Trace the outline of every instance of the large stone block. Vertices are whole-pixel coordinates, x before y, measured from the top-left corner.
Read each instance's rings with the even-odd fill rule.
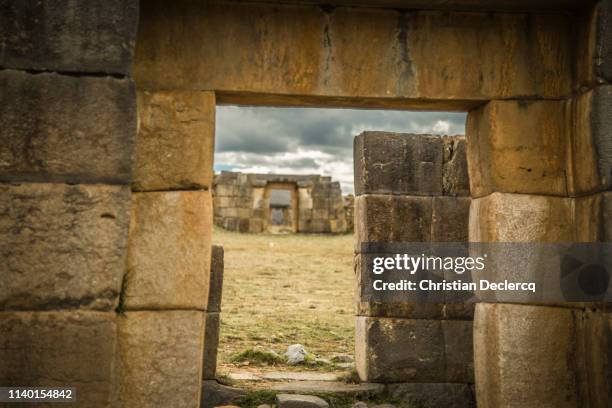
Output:
[[[129,309],[164,309],[189,308],[205,310],[208,304],[210,284],[212,217],[211,198],[209,191],[173,191],[169,192],[146,192],[133,194],[129,246],[127,280],[125,286],[125,306]]]
[[[114,363],[116,348],[116,313],[110,313],[74,311],[76,312],[0,312],[0,382],[5,386],[36,387],[75,387],[78,405],[85,407],[113,407]]]
[[[204,317],[205,318],[204,329],[203,359],[202,368],[202,380],[214,380],[216,375],[217,356],[219,340],[220,316],[218,312],[206,313]]]
[[[566,178],[568,160],[567,155],[570,128],[567,124],[565,103],[561,101],[493,101],[480,108],[469,112],[467,123],[468,161],[471,197],[481,197],[496,192],[557,195],[565,197],[568,193]]]
[[[195,408],[199,406],[201,390],[205,313],[197,311],[135,311],[128,312],[118,319],[118,392],[120,403],[126,407],[184,407]]]
[[[224,251],[223,246],[213,244],[211,254],[210,281],[208,293],[208,301],[206,309],[209,312],[220,312],[221,308],[222,293],[224,266]]]
[[[612,189],[612,139],[610,135],[612,131],[612,85],[601,85],[576,97],[574,101],[574,118],[575,124],[573,136],[571,141],[572,161],[572,168],[568,175],[572,195],[578,195],[595,191]]]
[[[421,319],[450,319],[469,320],[473,319],[474,303],[458,303],[456,298],[448,299],[443,298],[442,301],[424,300],[422,292],[413,296],[409,294],[402,294],[403,299],[392,298],[397,295],[389,292],[383,293],[389,297],[374,298],[370,297],[371,292],[365,285],[372,285],[372,279],[363,274],[372,272],[363,270],[362,262],[375,255],[357,254],[354,257],[354,274],[356,278],[355,294],[356,312],[357,316]],[[388,278],[388,281],[393,281],[393,278]]]
[[[392,303],[361,300],[357,300],[356,312],[357,316],[400,318],[421,319],[429,319],[468,320],[473,319],[475,303],[438,303],[417,301],[411,302],[400,302]]]
[[[357,317],[356,326],[356,368],[362,381],[373,382],[446,382],[473,383],[472,328],[472,321],[421,320],[363,317]]]
[[[130,73],[138,21],[138,0],[100,0],[66,3],[60,0],[56,0],[41,2],[33,0],[15,1],[5,0],[0,2],[0,49],[0,67],[9,68],[48,71],[67,71],[79,73],[106,73],[126,75]]]
[[[0,75],[0,181],[66,181],[72,183],[100,182],[128,184],[131,180],[133,144],[136,127],[135,93],[132,80],[107,77],[76,77],[51,73],[31,74],[20,71],[3,70]]]
[[[396,384],[388,384],[387,390],[391,397],[405,402],[410,405],[407,406],[445,408],[475,408],[476,404],[475,397],[472,389],[472,385],[455,383],[400,383]]]
[[[467,197],[434,197],[432,202],[433,204],[432,208],[431,237],[432,242],[468,242],[469,213],[471,198]]]
[[[432,197],[381,195],[362,195],[355,198],[355,250],[360,251],[360,244],[370,242],[426,242],[431,241]]]
[[[392,133],[386,132],[364,132],[354,138],[354,155],[355,191],[357,195],[370,194],[442,195],[443,140],[440,136]]]
[[[474,328],[476,386],[478,406],[486,408],[523,407],[559,407],[608,406],[607,397],[608,381],[606,372],[607,339],[600,341],[605,332],[605,319],[580,310],[537,306],[479,303],[476,309]]]
[[[576,68],[577,88],[581,86],[587,87],[599,83],[612,81],[612,3],[608,0],[600,0],[593,7],[589,7],[581,16],[577,21],[577,48]]]
[[[168,3],[156,0],[142,8],[136,52],[135,75],[138,83],[148,88],[220,89],[226,102],[248,104],[265,101],[269,105],[289,104],[314,105],[322,102],[316,96],[335,97],[322,103],[353,105],[356,100],[368,106],[408,108],[415,107],[444,110],[473,106],[474,101],[542,96],[556,98],[570,94],[572,83],[572,63],[575,58],[573,39],[574,21],[568,13],[474,13],[422,10],[397,10],[363,7],[337,7],[332,9],[307,6],[275,7],[241,3]],[[197,47],[179,48],[176,44],[188,44],[195,38],[199,39]],[[420,2],[429,8],[432,2]]]
[[[482,198],[472,199],[470,209],[469,224],[469,241],[474,242],[570,242],[574,241],[573,203],[571,198],[518,194],[494,193]]]
[[[443,170],[442,189],[444,195],[453,196],[470,196],[470,191],[467,161],[467,144],[464,136],[446,136],[442,138],[444,143],[443,160]]]
[[[161,91],[157,92],[143,91],[138,93],[138,113],[140,122],[136,146],[134,174],[134,189],[141,190],[187,189],[195,187],[211,187],[213,176],[214,133],[215,125],[215,97],[213,92],[191,91]]]
[[[40,309],[78,308],[102,310],[111,310],[116,306],[125,268],[129,222],[130,191],[128,187],[96,185],[33,184],[0,184],[0,288],[0,309]]]

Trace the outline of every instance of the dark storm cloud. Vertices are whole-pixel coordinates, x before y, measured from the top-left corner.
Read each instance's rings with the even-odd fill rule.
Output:
[[[233,151],[271,153],[286,151],[302,146],[320,147],[322,151],[337,151],[333,148],[351,148],[353,136],[364,130],[387,130],[392,131],[460,134],[464,132],[465,113],[455,113],[338,109],[284,108],[264,108],[224,106],[218,108],[217,127],[217,152]],[[433,129],[438,121],[443,121],[448,124],[448,131],[443,126]]]
[[[466,114],[462,113],[366,110],[344,109],[280,108],[266,108],[222,106],[217,108],[216,145],[215,166],[217,170],[226,169],[259,172],[286,173],[316,173],[330,175],[342,182],[344,190],[348,192],[352,190],[352,141],[354,136],[365,130],[377,130],[401,132],[447,134],[463,134]]]

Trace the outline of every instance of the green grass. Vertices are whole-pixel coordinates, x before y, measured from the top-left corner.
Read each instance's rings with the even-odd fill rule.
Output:
[[[243,351],[234,355],[230,360],[234,363],[242,363],[247,362],[251,364],[276,365],[283,364],[285,360],[280,356],[273,352],[251,348]]]
[[[256,408],[260,405],[264,404],[273,405],[275,402],[278,392],[270,390],[258,390],[254,391],[248,392],[245,396],[241,397],[235,401],[233,403],[243,408]]]

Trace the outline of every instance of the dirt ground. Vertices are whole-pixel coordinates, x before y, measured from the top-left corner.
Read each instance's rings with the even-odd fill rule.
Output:
[[[240,358],[241,354],[245,356],[271,351],[282,355],[290,344],[300,343],[315,357],[330,360],[338,354],[353,356],[354,345],[353,277],[353,234],[341,235],[291,234],[283,235],[259,234],[243,234],[215,228],[213,235],[213,243],[223,245],[225,252],[225,263],[218,365],[221,375],[236,369],[272,369],[295,370],[314,369],[318,371],[337,371],[338,367],[324,363],[297,367],[288,367],[281,362],[266,363],[256,358]]]

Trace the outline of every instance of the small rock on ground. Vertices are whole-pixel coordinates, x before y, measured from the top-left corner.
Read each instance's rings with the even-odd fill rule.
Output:
[[[314,396],[309,395],[289,394],[279,394],[276,399],[278,408],[328,408],[329,404],[321,398]]]
[[[355,403],[354,403],[352,407],[353,408],[368,408],[368,406],[365,402],[359,401]]]
[[[292,365],[300,363],[304,361],[308,353],[304,347],[300,344],[295,344],[288,346],[287,350],[284,354],[287,360],[287,363]]]
[[[375,405],[372,407],[370,408],[397,408],[392,404],[378,404],[380,405]]]
[[[257,407],[258,408],[272,408],[272,406],[267,404],[262,404]]]

